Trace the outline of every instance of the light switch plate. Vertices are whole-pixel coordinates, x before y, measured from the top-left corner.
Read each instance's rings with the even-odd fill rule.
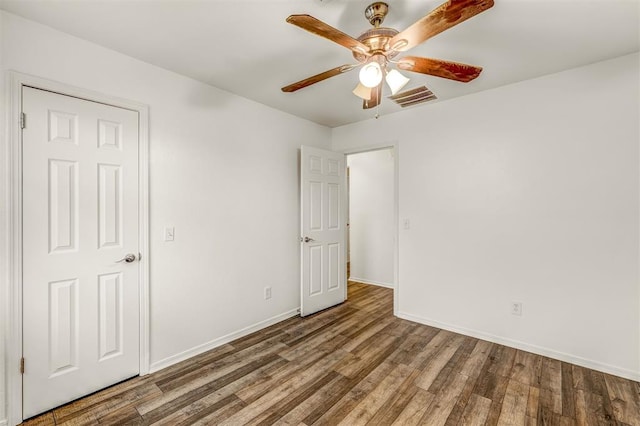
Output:
[[[175,231],[174,227],[166,227],[164,230],[164,241],[174,241],[174,235]]]

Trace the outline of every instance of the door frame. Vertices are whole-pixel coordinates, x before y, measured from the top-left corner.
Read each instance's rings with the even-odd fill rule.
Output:
[[[10,424],[19,424],[22,420],[23,406],[22,394],[23,390],[22,375],[19,368],[23,345],[22,324],[23,320],[22,279],[22,168],[20,111],[22,111],[22,88],[26,86],[134,111],[138,113],[139,120],[138,177],[139,201],[138,207],[139,217],[139,248],[141,255],[139,273],[140,304],[139,308],[140,324],[140,359],[139,363],[140,375],[148,374],[150,361],[149,342],[150,319],[149,312],[149,106],[144,104],[14,71],[8,71],[6,117],[7,129],[1,152],[5,155],[4,167],[3,198],[7,207],[2,225],[6,235],[0,243],[6,250],[6,259],[1,266],[5,273],[3,279],[7,297],[5,319],[5,342],[7,387],[6,391],[7,405],[7,418]]]
[[[345,149],[335,151],[343,153],[347,157],[350,155],[388,149],[392,149],[394,160],[394,180],[393,184],[394,192],[394,239],[393,246],[394,257],[393,261],[394,269],[393,298],[393,312],[394,316],[398,316],[399,296],[400,287],[399,276],[399,232],[400,228],[399,217],[399,142],[394,140],[387,143],[368,145],[362,147]],[[346,159],[345,161],[345,169],[346,167]],[[350,219],[347,216],[346,220]],[[347,258],[345,253],[345,259]]]

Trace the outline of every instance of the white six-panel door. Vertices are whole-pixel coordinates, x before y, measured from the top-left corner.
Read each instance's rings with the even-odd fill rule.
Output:
[[[23,383],[23,417],[27,418],[139,373],[139,303],[138,220],[138,112],[31,88],[24,87],[23,92],[23,110],[26,115],[26,126],[23,132],[23,353],[25,360]],[[118,262],[128,253],[137,257],[131,262]]]
[[[301,307],[301,315],[305,316],[338,304],[346,300],[346,270],[345,247],[346,233],[345,229],[346,217],[346,168],[344,154],[303,146],[301,150],[301,244],[302,248]]]

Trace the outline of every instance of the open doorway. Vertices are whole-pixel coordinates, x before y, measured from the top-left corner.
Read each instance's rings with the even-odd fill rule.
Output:
[[[347,244],[347,264],[348,280],[373,285],[395,288],[395,241],[396,237],[395,178],[395,168],[394,147],[370,151],[347,154],[348,225]]]

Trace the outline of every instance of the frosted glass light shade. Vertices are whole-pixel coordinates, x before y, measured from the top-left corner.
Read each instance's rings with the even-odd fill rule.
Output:
[[[382,71],[379,64],[373,61],[366,64],[362,67],[360,71],[359,76],[360,83],[364,86],[369,88],[376,87],[382,80]]]
[[[393,96],[404,87],[410,80],[410,79],[406,77],[396,70],[394,69],[387,73],[386,77],[386,81],[391,90]]]
[[[353,94],[365,100],[370,100],[371,98],[371,88],[367,88],[367,87],[360,83],[358,83],[358,84],[354,90],[353,89]]]

